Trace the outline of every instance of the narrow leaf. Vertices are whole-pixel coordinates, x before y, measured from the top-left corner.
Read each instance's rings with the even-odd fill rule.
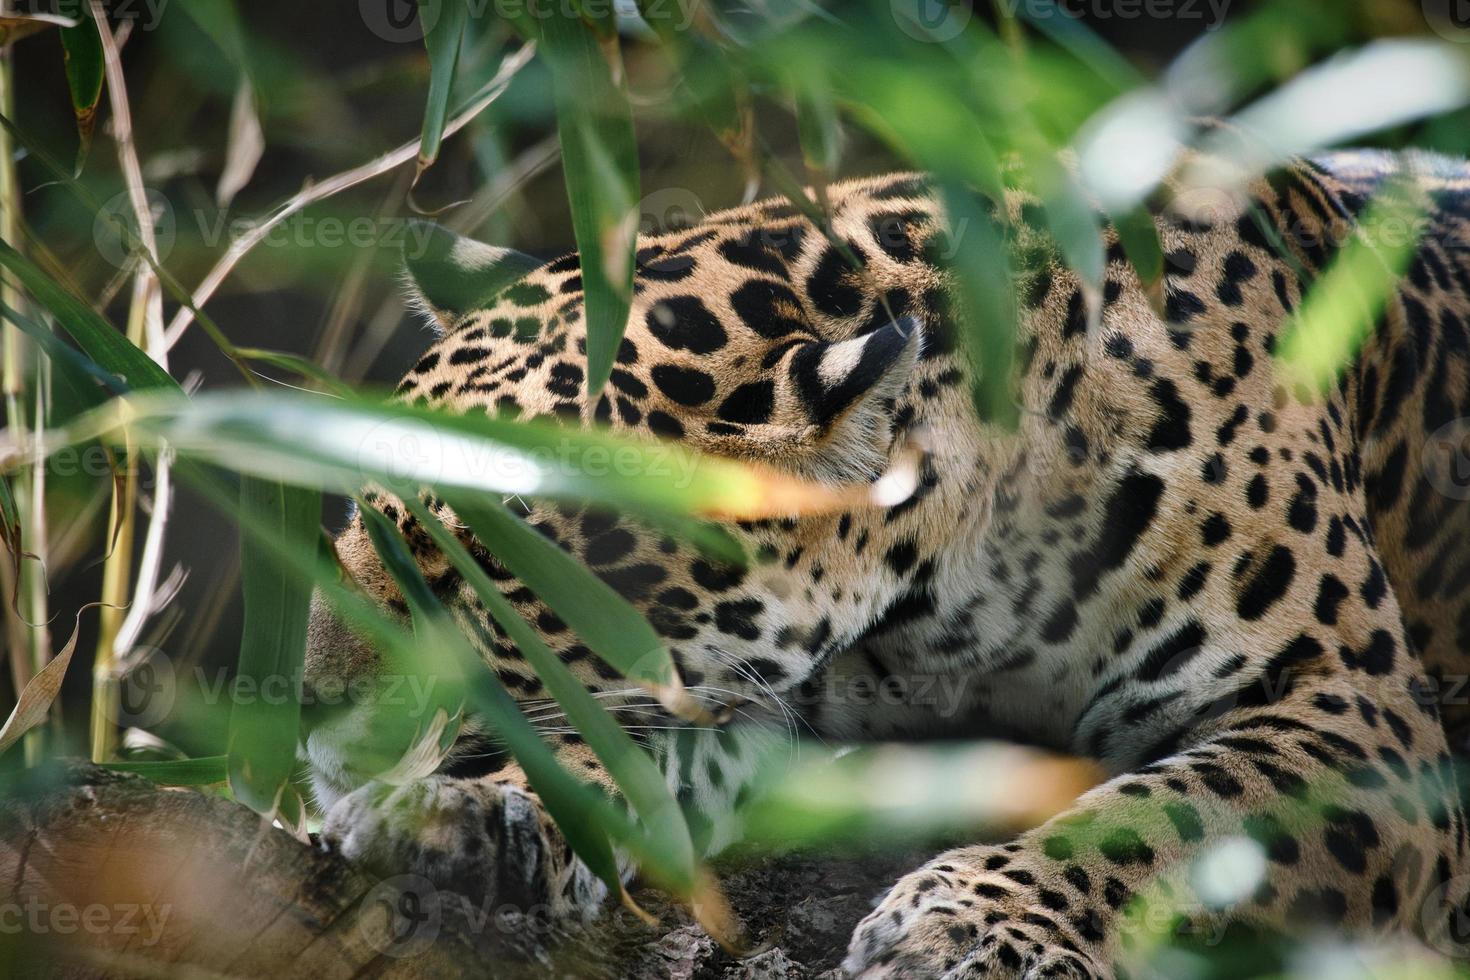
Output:
[[[258,113],[254,88],[248,75],[241,73],[232,106],[224,165],[216,187],[216,203],[222,209],[228,207],[238,192],[248,184],[264,152],[265,146],[264,137]]]
[[[944,261],[954,272],[963,330],[966,334],[969,354],[975,374],[973,400],[981,419],[1005,426],[1015,426],[1019,415],[1012,374],[1014,355],[1016,314],[1003,233],[982,199],[963,186],[947,182],[940,186],[948,221]]]
[[[27,732],[43,722],[58,694],[78,641],[81,612],[97,604],[92,602],[78,611],[73,631],[65,646],[29,681],[21,692],[15,706],[0,731],[0,755],[4,752]]]
[[[597,810],[599,801],[596,792],[567,773],[507,692],[454,628],[410,556],[395,526],[374,509],[363,507],[364,523],[377,553],[413,611],[415,633],[438,649],[454,650],[468,673],[471,704],[491,723],[519,763],[568,842],[592,871],[617,892],[622,890],[616,862],[601,826],[610,825],[588,818],[590,810]]]
[[[105,369],[119,376],[133,388],[181,391],[177,382],[155,362],[85,303],[58,284],[4,241],[0,239],[0,267],[8,271],[45,307],[56,317],[57,321],[91,358]]]
[[[236,348],[234,354],[243,360],[260,362],[271,365],[318,382],[327,392],[345,396],[352,393],[351,387],[313,361],[296,354],[259,348]]]
[[[637,228],[635,203],[639,195],[639,170],[631,109],[621,65],[608,60],[617,56],[614,45],[606,58],[593,30],[563,8],[557,8],[539,23],[542,49],[549,60],[575,238],[581,257],[587,332],[587,393],[595,397],[608,378],[625,328],[631,302]]]
[[[680,882],[686,892],[694,883],[694,850],[682,812],[654,761],[641,749],[514,608],[465,546],[417,499],[405,499],[405,503],[451,563],[461,573],[566,714],[567,718],[603,763],[647,828],[650,846],[658,851],[657,874],[662,880]],[[583,569],[585,576],[601,583]]]
[[[424,40],[430,64],[430,81],[414,184],[437,159],[445,125],[449,117],[451,91],[457,68],[460,50],[468,16],[468,0],[419,0],[419,18],[424,27]]]
[[[104,56],[96,23],[89,17],[84,17],[75,26],[60,28],[59,35],[63,50],[66,76],[77,125],[79,143],[74,168],[75,175],[81,173],[90,146],[104,79]]]
[[[1372,330],[1417,250],[1425,203],[1421,193],[1403,181],[1391,182],[1371,202],[1353,238],[1341,247],[1326,270],[1316,280],[1283,331],[1274,353],[1285,373],[1314,394],[1326,392],[1350,362]]]
[[[1162,316],[1164,312],[1164,257],[1157,227],[1152,216],[1146,207],[1139,205],[1116,217],[1113,223],[1120,243],[1138,275],[1141,286],[1155,310]]]
[[[292,572],[259,548],[248,534],[241,540],[241,571],[244,601],[244,618],[237,677],[261,695],[237,699],[231,709],[228,747],[229,782],[236,798],[262,814],[273,813],[295,766],[295,752],[300,719],[302,675],[312,581]],[[240,510],[277,530],[283,541],[312,552],[316,548],[321,507],[320,493],[246,477],[240,486]]]
[[[468,525],[483,546],[569,625],[593,651],[629,679],[660,691],[678,684],[673,665],[664,643],[636,609],[578,560],[513,515],[497,502],[451,493],[445,496],[458,517]]]
[[[188,759],[161,761],[114,762],[104,763],[102,768],[141,775],[160,785],[177,786],[194,786],[211,785],[225,782],[228,778],[227,755]]]

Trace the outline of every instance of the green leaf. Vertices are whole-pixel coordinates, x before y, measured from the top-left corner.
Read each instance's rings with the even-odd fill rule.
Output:
[[[468,17],[468,0],[419,0],[419,18],[425,28],[424,39],[430,64],[430,81],[414,183],[437,159],[445,126],[449,117],[450,97]]]
[[[1356,234],[1338,250],[1327,269],[1318,277],[1283,330],[1274,354],[1286,374],[1316,394],[1328,391],[1372,331],[1417,250],[1426,206],[1422,193],[1404,180],[1392,181],[1376,195],[1358,222]]]
[[[1101,781],[1104,776],[1089,763],[1048,754],[1038,750],[995,742],[921,746],[897,744],[864,748],[837,758],[815,745],[792,766],[765,768],[766,783],[744,816],[744,840],[777,848],[851,845],[855,841],[881,846],[956,837],[1005,836],[1039,824],[1071,805],[1076,797]],[[882,794],[874,796],[874,786],[886,787]]]
[[[569,429],[539,421],[511,421],[478,414],[459,416],[418,406],[288,392],[238,391],[207,392],[192,398],[134,395],[122,411],[115,405],[53,432],[48,447],[112,434],[126,420],[132,437],[144,443],[167,443],[181,454],[261,477],[355,495],[368,480],[411,493],[423,486],[482,493],[534,495],[602,504],[652,518],[694,511],[743,516],[761,499],[768,477],[733,461],[690,454],[673,445],[626,438],[599,431]]]
[[[210,785],[224,782],[230,777],[226,755],[163,761],[112,762],[103,764],[104,769],[141,775],[160,785],[181,786],[193,786]]]
[[[403,501],[456,569],[461,573],[566,714],[567,719],[599,757],[647,828],[648,844],[655,856],[645,855],[644,866],[678,891],[687,891],[694,883],[694,851],[688,828],[678,804],[656,765],[541,639],[538,633],[520,616],[464,545],[418,500],[410,498]],[[521,524],[525,531],[561,555],[566,554]],[[490,550],[504,561],[503,537]],[[603,585],[583,567],[581,577]],[[587,635],[568,619],[584,641]],[[569,587],[582,584],[568,580]],[[520,524],[507,514],[505,519]]]
[[[301,376],[319,382],[325,391],[345,396],[353,394],[351,387],[311,360],[291,353],[259,348],[236,348],[235,353],[240,359],[266,363]]]
[[[1125,253],[1135,269],[1143,289],[1156,309],[1162,314],[1164,270],[1164,258],[1156,224],[1146,206],[1139,205],[1114,218],[1114,226]]]
[[[614,890],[622,891],[616,861],[602,828],[610,825],[598,819],[588,819],[605,802],[593,789],[568,774],[516,704],[456,630],[428,586],[393,523],[369,506],[362,506],[363,521],[376,552],[413,611],[415,634],[435,649],[455,651],[470,678],[467,689],[472,705],[490,722],[525,771],[529,781],[579,857]]]
[[[541,48],[551,65],[558,125],[575,239],[580,254],[585,303],[589,396],[596,396],[609,376],[626,324],[631,303],[637,228],[635,209],[639,193],[639,170],[631,107],[627,98],[626,78],[619,65],[616,77],[609,58],[605,57],[592,28],[559,6],[540,22]],[[616,58],[616,45],[608,46],[612,57]]]
[[[664,643],[638,611],[583,564],[497,503],[465,494],[445,494],[447,500],[459,518],[467,524],[484,547],[563,619],[593,651],[630,680],[662,690],[677,682],[673,664]]]
[[[228,747],[228,774],[232,791],[239,800],[262,814],[274,813],[282,789],[296,767],[296,746],[300,721],[302,676],[312,581],[285,567],[256,545],[254,538],[246,534],[241,540],[241,570],[245,612],[236,680],[247,683],[254,695],[235,699],[231,710]],[[318,492],[245,477],[240,486],[240,511],[273,528],[286,544],[314,552],[319,536],[321,498]]]
[[[98,365],[122,378],[130,387],[138,389],[162,389],[181,393],[178,383],[155,362],[85,303],[58,284],[4,241],[0,239],[0,267],[10,272],[35,298],[41,305],[47,308],[66,331]]]
[[[234,67],[248,73],[248,60],[244,28],[234,0],[187,0],[181,6],[201,30],[208,35]]]
[[[90,146],[103,85],[105,71],[103,51],[97,25],[89,16],[81,18],[76,26],[60,28],[59,35],[63,50],[66,76],[77,125],[79,144],[73,172],[80,174]]]
[[[85,376],[99,384],[93,385],[74,384],[73,388],[88,407],[97,407],[107,401],[103,389],[117,395],[126,394],[130,389],[121,379],[104,369],[95,362],[65,343],[52,331],[44,325],[0,302],[0,318],[13,324],[32,338],[58,369],[66,384]]]
[[[961,185],[946,181],[939,187],[950,227],[944,247],[946,264],[953,272],[961,315],[961,327],[967,337],[968,349],[975,375],[973,399],[981,419],[1005,426],[1014,426],[1020,418],[1013,377],[1016,313],[1004,235],[984,199]]]

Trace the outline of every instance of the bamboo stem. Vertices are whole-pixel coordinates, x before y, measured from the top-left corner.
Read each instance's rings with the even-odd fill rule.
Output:
[[[15,556],[19,611],[8,609],[6,615],[12,674],[19,692],[27,680],[46,665],[51,656],[47,587],[45,575],[46,525],[44,506],[44,466],[34,466],[14,486],[25,548],[37,557],[30,559]],[[22,437],[28,426],[25,368],[32,358],[31,346],[19,329],[6,322],[0,332],[0,382],[8,426]],[[21,211],[22,195],[15,163],[15,148],[8,133],[0,133],[0,237],[17,249],[21,247]],[[12,46],[0,46],[0,112],[8,118],[14,114],[14,67]],[[38,762],[43,751],[45,732],[38,726],[25,737],[25,753],[28,763]],[[0,299],[12,309],[23,310],[25,305],[17,287],[7,281],[0,284]],[[38,428],[46,405],[38,385],[35,407]],[[0,0],[0,11],[8,5]]]

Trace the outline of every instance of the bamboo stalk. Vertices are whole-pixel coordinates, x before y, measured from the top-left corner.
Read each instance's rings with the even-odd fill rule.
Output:
[[[126,466],[114,485],[114,506],[109,523],[109,540],[114,543],[104,565],[102,612],[93,665],[93,692],[90,725],[92,760],[99,763],[112,760],[118,745],[116,721],[120,716],[120,656],[128,651],[117,649],[130,604],[151,605],[156,566],[162,551],[161,533],[167,518],[167,461],[161,454],[158,463],[160,492],[151,518],[154,526],[148,550],[156,562],[139,570],[139,594],[131,597],[133,546],[136,529],[139,468],[134,448],[129,441]],[[163,335],[162,300],[159,279],[154,269],[158,258],[152,218],[133,137],[130,106],[117,43],[99,0],[90,0],[90,12],[98,30],[103,51],[109,105],[112,113],[111,128],[140,240],[152,262],[139,262],[135,274],[126,332],[129,339],[167,369],[167,349]]]
[[[6,616],[12,675],[18,690],[49,661],[51,653],[48,619],[48,600],[45,574],[46,526],[44,507],[44,466],[34,466],[14,486],[25,548],[36,556],[35,560],[15,557],[19,610],[7,609]],[[6,322],[0,337],[0,388],[3,392],[7,424],[22,437],[27,429],[27,402],[24,370],[34,351],[19,329]],[[15,149],[8,133],[0,133],[0,238],[20,249],[22,195],[15,163]],[[0,112],[8,118],[14,114],[15,81],[12,45],[0,46]],[[39,727],[26,735],[25,753],[28,763],[38,762],[44,748],[45,731]],[[15,285],[0,282],[0,299],[13,309],[24,310],[24,301]],[[45,403],[38,386],[35,408],[38,426]],[[0,11],[7,9],[7,2],[0,0]]]

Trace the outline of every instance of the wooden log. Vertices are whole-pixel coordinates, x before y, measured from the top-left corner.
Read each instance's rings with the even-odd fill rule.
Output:
[[[314,979],[467,977],[768,978],[833,976],[853,926],[889,882],[921,857],[913,852],[847,860],[787,857],[721,868],[722,886],[765,950],[756,957],[740,961],[720,951],[680,909],[652,890],[639,890],[637,900],[661,919],[653,929],[617,908],[588,924],[552,924],[515,908],[481,909],[408,876],[379,881],[334,854],[300,842],[231,801],[202,792],[160,789],[142,778],[77,763],[24,777],[0,799],[0,977],[112,978],[117,977],[304,977]]]

